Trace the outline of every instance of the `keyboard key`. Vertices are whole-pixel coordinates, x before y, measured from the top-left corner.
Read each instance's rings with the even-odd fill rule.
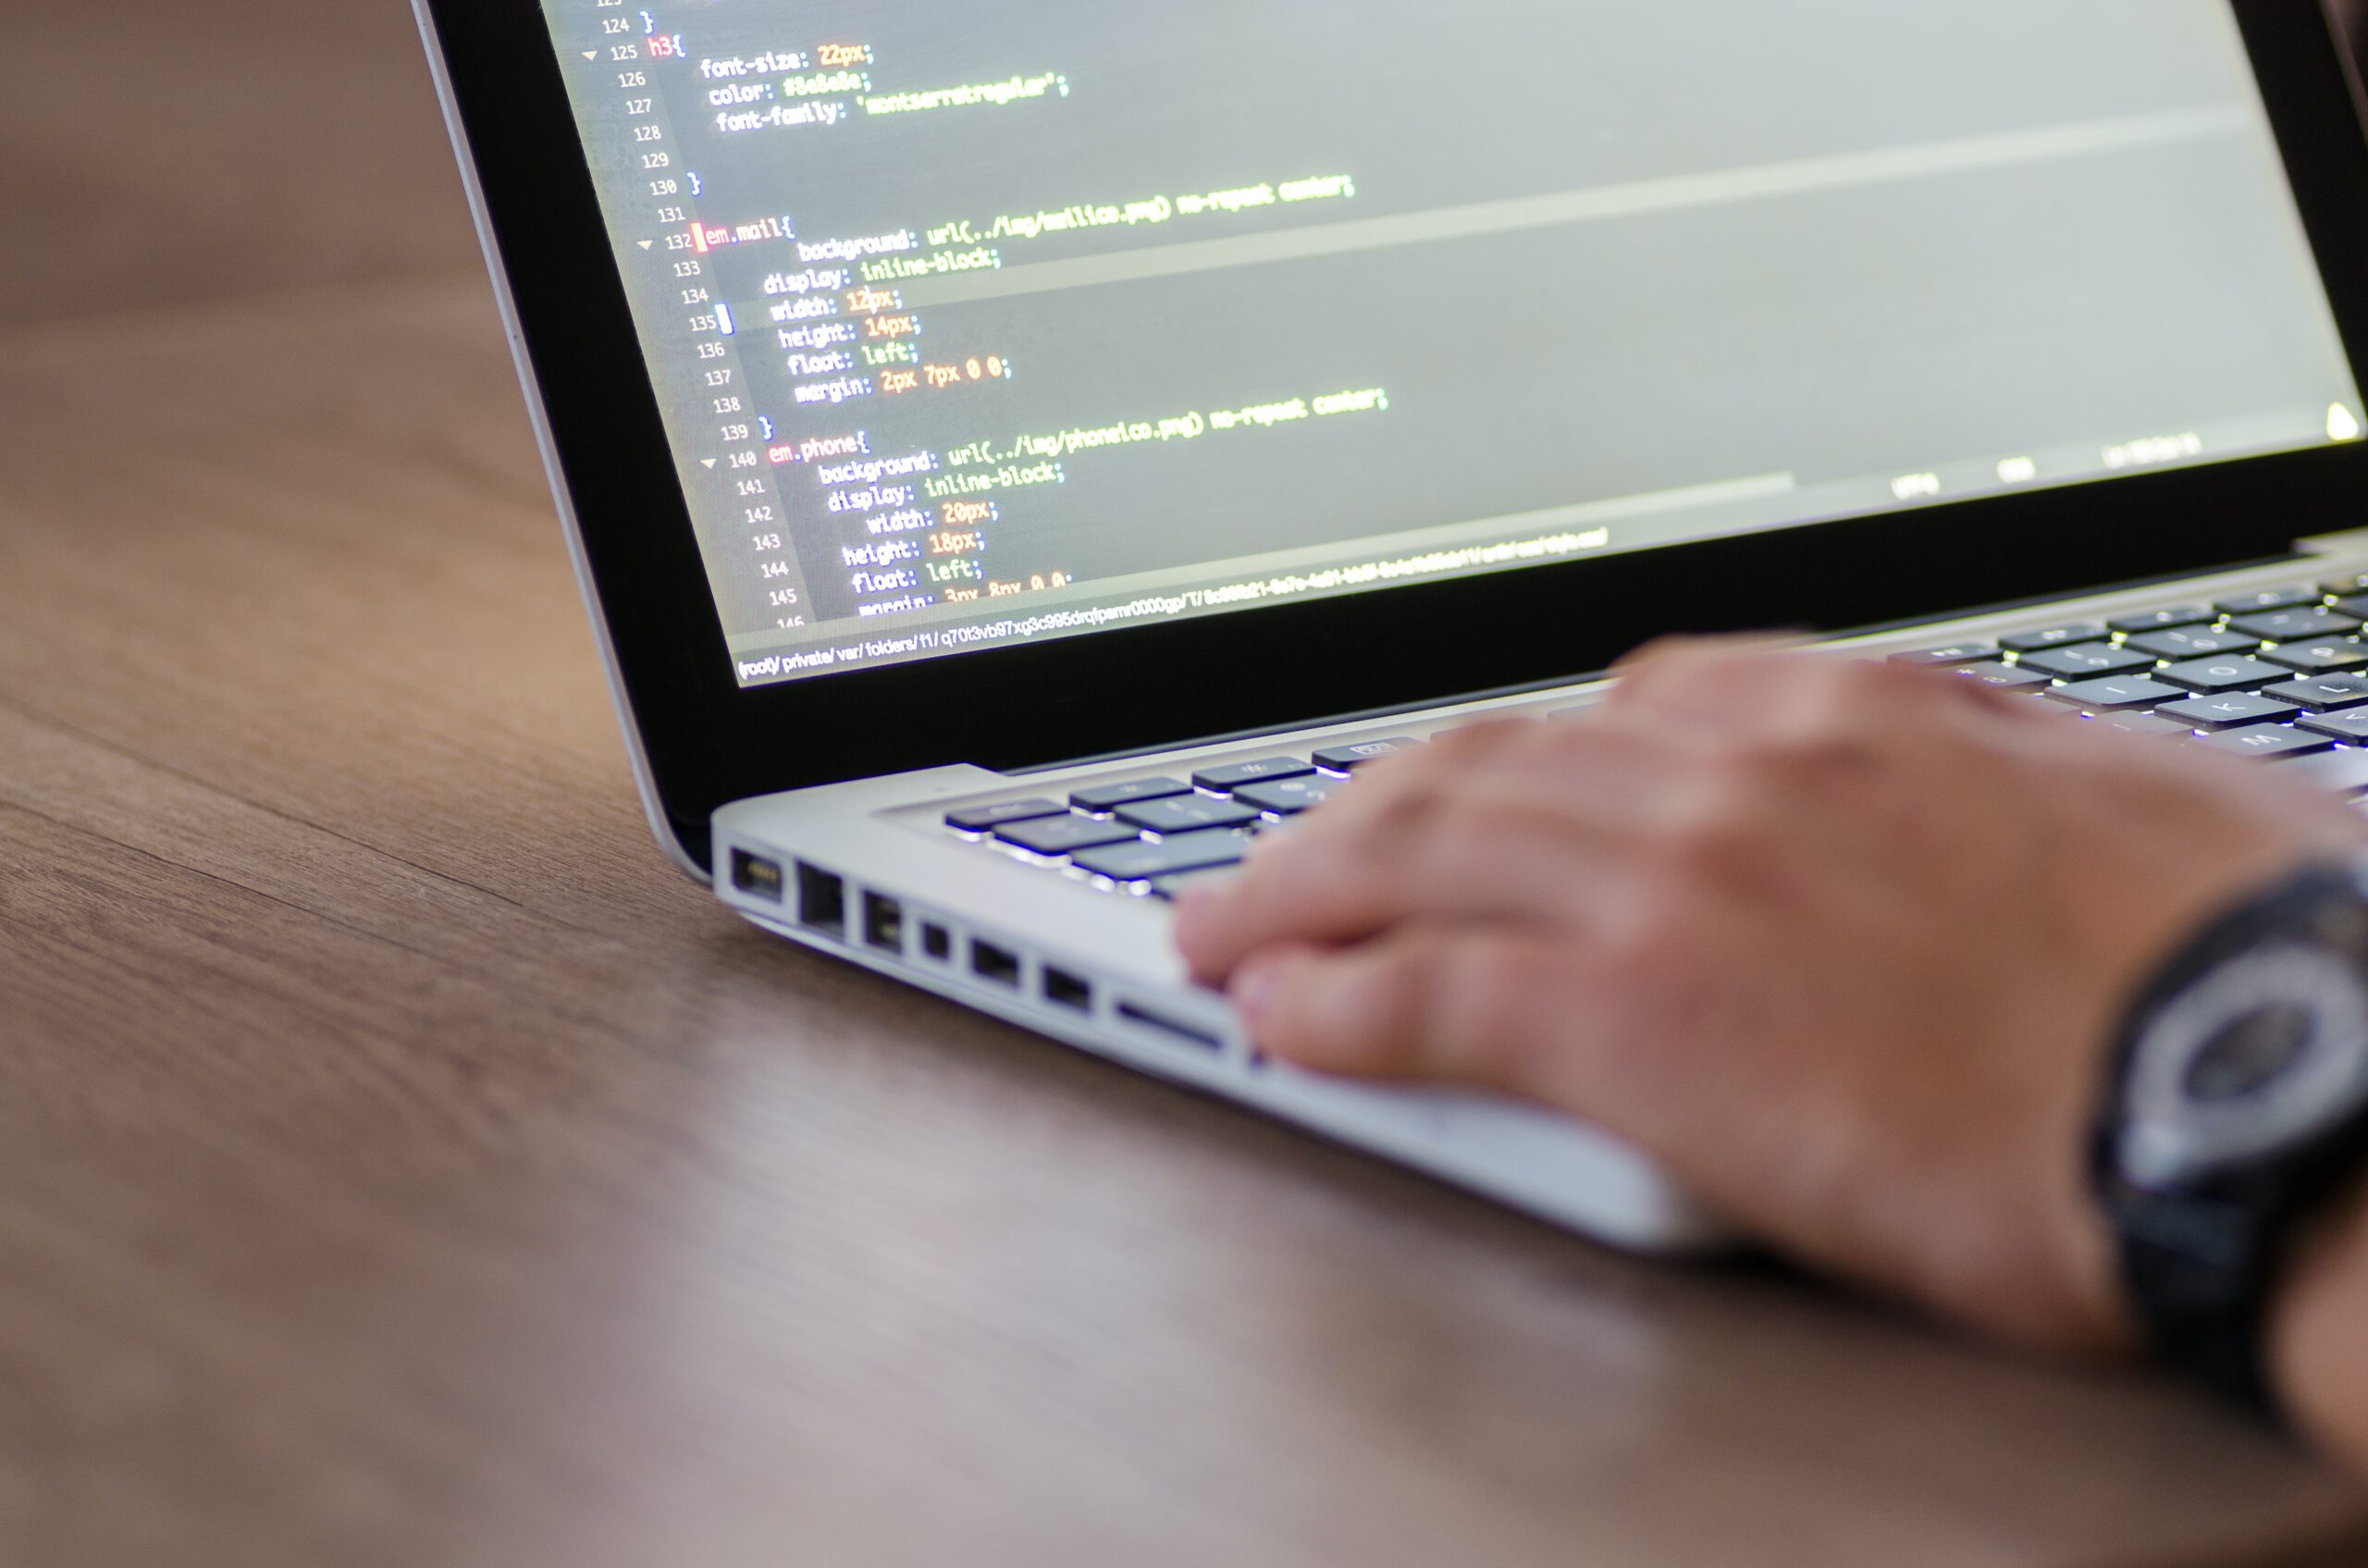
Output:
[[[2002,689],[2037,689],[2051,685],[2051,677],[2041,672],[1994,662],[1986,662],[1955,668],[1952,673]]]
[[[1056,801],[1040,797],[983,807],[968,808],[948,812],[944,820],[947,826],[968,833],[986,833],[1004,824],[1031,819],[1065,816],[1068,808]]]
[[[1240,827],[1260,820],[1260,809],[1228,800],[1216,800],[1194,794],[1182,796],[1138,803],[1117,809],[1117,820],[1163,835],[1188,833],[1208,829]]]
[[[2181,699],[2192,695],[2185,689],[2137,676],[2122,675],[2076,683],[2054,688],[2044,694],[2050,699],[2102,712],[2156,707],[2163,703]]]
[[[2368,648],[2357,642],[2341,639],[2325,639],[2313,641],[2288,643],[2262,650],[2259,657],[2307,673],[2317,673],[2347,669],[2368,664]]]
[[[2354,617],[2313,609],[2299,609],[2232,618],[2229,629],[2272,641],[2284,642],[2341,635],[2357,631],[2362,623]]]
[[[2357,574],[2336,578],[2321,585],[2324,594],[2329,598],[2341,599],[2350,596],[2368,594],[2368,574]]]
[[[2091,623],[2081,623],[2002,636],[1999,640],[2000,646],[2008,651],[2018,653],[2037,652],[2047,648],[2103,640],[2108,634],[2103,626]]]
[[[2290,776],[2300,776],[2333,793],[2352,796],[2368,792],[2368,750],[2348,747],[2334,751],[2303,757],[2291,761],[2282,772]]]
[[[2222,732],[2205,737],[2204,743],[2252,757],[2276,759],[2333,750],[2336,742],[2326,736],[2276,725],[2264,725]]]
[[[2204,694],[2252,689],[2290,677],[2291,673],[2284,667],[2242,656],[2191,661],[2167,666],[2154,673],[2155,679]]]
[[[1080,810],[1106,813],[1122,805],[1190,794],[1191,785],[1182,780],[1167,777],[1159,777],[1121,784],[1089,787],[1073,793],[1070,798],[1071,805]]]
[[[1234,792],[1233,802],[1282,817],[1291,817],[1322,804],[1347,784],[1346,780],[1314,775],[1242,786]]]
[[[1138,841],[1137,830],[1129,825],[1074,813],[1060,817],[1031,820],[998,826],[994,836],[1000,841],[1044,856],[1060,857],[1080,850]]]
[[[2318,712],[2337,711],[2368,706],[2368,675],[2337,673],[2286,683],[2264,689],[2265,696]]]
[[[1413,739],[1401,737],[1379,740],[1327,748],[1314,753],[1313,759],[1317,767],[1338,772],[1350,772],[1360,767],[1393,755],[1420,748],[1423,743]]]
[[[2324,597],[2315,586],[2294,586],[2255,591],[2219,600],[2215,608],[2223,614],[2237,616],[2318,606]]]
[[[1221,867],[1214,869],[1160,877],[1152,880],[1149,886],[1152,895],[1163,900],[1173,901],[1190,887],[1200,883],[1220,881],[1232,874],[1231,868]]]
[[[2156,710],[2161,716],[2194,729],[2211,731],[2291,720],[2300,710],[2293,704],[2247,693],[2201,697],[2164,705]]]
[[[2189,605],[2131,614],[2113,619],[2107,623],[2111,631],[2134,635],[2187,626],[2206,624],[2217,619],[2216,613],[2207,606]]]
[[[1274,758],[1196,772],[1190,780],[1196,787],[1215,793],[1226,793],[1242,784],[1306,774],[1314,771],[1310,763],[1294,758]]]
[[[2054,677],[2074,681],[2149,669],[2157,661],[2146,654],[2102,643],[2090,643],[2022,656],[2018,667],[2037,670]]]
[[[1890,663],[1942,668],[1995,660],[2001,651],[1995,643],[1976,639],[1936,648],[1895,653],[1890,656]]]
[[[2349,743],[2368,744],[2368,708],[2317,715],[2307,715],[2296,721],[2297,727]]]
[[[2124,646],[2165,661],[2179,661],[2258,649],[2262,639],[2234,632],[2214,630],[2206,625],[2130,636]]]
[[[2362,594],[2356,590],[2351,595],[2337,598],[2330,608],[2332,611],[2368,622],[2368,594]]]
[[[1238,864],[1254,839],[1249,834],[1221,830],[1179,835],[1153,843],[1142,842],[1079,852],[1071,862],[1080,870],[1118,882],[1135,882]]]
[[[2124,711],[2099,714],[2093,722],[2115,730],[2140,736],[2161,738],[2190,736],[2194,732],[2194,726],[2140,712]]]

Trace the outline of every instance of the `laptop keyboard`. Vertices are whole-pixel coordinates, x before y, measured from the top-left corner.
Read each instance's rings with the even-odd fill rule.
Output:
[[[2368,575],[2276,587],[2211,603],[2181,603],[2099,622],[2073,623],[1893,654],[1893,661],[1945,670],[2140,735],[2185,738],[2294,769],[2327,789],[2368,797]],[[1424,743],[1400,736],[1221,766],[1192,773],[1093,784],[1061,799],[1043,796],[948,812],[947,830],[1111,891],[1171,899],[1190,881],[1235,867],[1257,836],[1325,802],[1362,766]]]
[[[1423,744],[1400,737],[1321,750],[1307,756],[1276,756],[1201,771],[1187,778],[1165,776],[1089,786],[1062,800],[1042,796],[952,811],[944,819],[948,829],[976,842],[989,843],[1051,869],[1068,870],[1100,887],[1167,899],[1193,878],[1235,867],[1256,836],[1326,801],[1361,766]]]
[[[2296,769],[2324,786],[2352,796],[2368,793],[2368,577],[2347,577],[2334,583],[2272,587],[2214,603],[2178,604],[2111,620],[2044,627],[1980,643],[1968,642],[1895,654],[1893,661],[1945,669],[2002,689],[2018,691],[2132,733],[2188,739]]]

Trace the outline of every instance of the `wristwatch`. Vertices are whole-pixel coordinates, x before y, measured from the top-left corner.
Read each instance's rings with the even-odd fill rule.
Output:
[[[2123,1277],[2142,1325],[2164,1360],[2214,1388],[2268,1410],[2274,1408],[2263,1343],[2267,1315],[2296,1240],[2311,1219],[2368,1171],[2368,866],[2316,865],[2224,915],[2168,963],[2130,1010],[2114,1053],[2106,1103],[2093,1136],[2090,1173],[2118,1243]]]

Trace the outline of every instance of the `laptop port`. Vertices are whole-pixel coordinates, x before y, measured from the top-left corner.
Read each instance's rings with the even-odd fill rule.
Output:
[[[922,929],[921,945],[924,955],[930,959],[942,962],[950,960],[953,951],[953,937],[945,927],[933,923],[925,923]]]
[[[1042,974],[1042,990],[1045,999],[1054,1005],[1080,1012],[1090,1012],[1092,1007],[1092,987],[1087,981],[1063,970],[1047,966]]]
[[[1116,1010],[1121,1019],[1210,1051],[1222,1052],[1223,1041],[1214,1033],[1146,1009],[1131,1002],[1120,1002]]]
[[[899,954],[904,951],[904,911],[900,901],[874,892],[866,892],[863,898],[865,941],[871,947]]]
[[[800,861],[796,866],[798,898],[798,920],[807,928],[845,938],[846,920],[846,895],[844,878]]]
[[[971,945],[972,970],[979,976],[998,984],[1014,987],[1018,986],[1021,971],[1021,961],[1017,955],[986,942],[974,940]]]
[[[734,887],[742,893],[775,903],[783,901],[785,881],[779,862],[755,855],[745,849],[734,848],[731,855],[732,880]]]

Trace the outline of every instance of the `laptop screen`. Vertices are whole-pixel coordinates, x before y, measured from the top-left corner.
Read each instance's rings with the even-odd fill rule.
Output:
[[[1223,0],[1147,8],[1092,0],[544,0],[740,684],[749,685],[1289,602],[2360,438],[2363,411],[2234,20],[2223,0],[1992,0],[1981,6],[1641,0]]]

